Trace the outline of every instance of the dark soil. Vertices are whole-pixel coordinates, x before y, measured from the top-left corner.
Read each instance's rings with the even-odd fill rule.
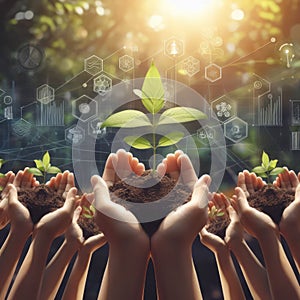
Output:
[[[151,174],[151,170],[148,170],[141,176],[132,175],[125,179],[117,182],[110,188],[111,196],[112,201],[122,205],[130,211],[131,207],[130,203],[146,203],[158,201],[170,193],[178,182],[166,175],[159,179],[156,174]],[[176,193],[174,193],[175,197],[171,197],[163,203],[164,207],[167,207],[167,211],[172,211],[186,202],[190,200],[191,192],[188,187],[179,183],[176,187]],[[151,236],[158,228],[163,219],[157,220],[141,224],[146,233]]]
[[[230,220],[228,214],[224,214],[224,216],[218,217],[212,218],[214,219],[209,219],[209,222],[206,228],[207,231],[216,235],[217,235],[223,239],[224,239],[226,231],[227,228],[230,222]]]
[[[284,210],[290,203],[294,201],[294,196],[295,192],[291,190],[287,189],[279,188],[273,185],[269,184],[264,186],[260,189],[248,197],[248,201],[251,206],[269,215],[276,224],[279,224]]]
[[[21,188],[18,194],[18,198],[21,203],[29,210],[32,221],[35,224],[46,214],[54,211],[59,208],[63,206],[64,200],[56,191],[49,187],[45,185],[41,185],[31,188]],[[78,223],[81,228],[82,228],[84,237],[87,238],[93,235],[100,233],[99,229],[92,218],[90,219],[80,216]]]

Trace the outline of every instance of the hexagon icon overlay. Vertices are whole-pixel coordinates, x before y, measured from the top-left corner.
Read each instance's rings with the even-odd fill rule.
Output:
[[[73,125],[71,126],[65,130],[65,140],[75,146],[79,145],[84,141],[85,137],[85,131],[81,127],[76,125]]]
[[[134,58],[128,55],[125,55],[119,58],[119,67],[122,71],[126,72],[131,71],[134,67]]]
[[[165,55],[170,57],[171,58],[179,57],[183,55],[184,53],[184,42],[176,37],[172,37],[164,41],[164,53]]]
[[[85,95],[83,95],[72,102],[72,115],[76,118],[84,122],[85,122],[96,116],[98,112],[98,103],[93,99]]]
[[[230,119],[231,118],[235,117],[237,112],[236,105],[236,104],[233,100],[226,96],[223,96],[219,98],[213,101],[212,100],[211,107],[212,112],[212,117],[218,120],[222,123],[223,123]]]
[[[182,63],[182,67],[183,69],[190,78],[200,71],[200,61],[192,56],[189,56],[189,57],[183,60]]]
[[[36,98],[39,102],[43,104],[47,104],[51,102],[55,99],[55,93],[54,88],[53,88],[47,84],[43,84],[45,85],[39,86],[36,90]]]
[[[90,74],[94,76],[98,74],[103,71],[103,59],[102,59],[95,55],[92,55],[84,60],[84,70]]]
[[[206,79],[211,82],[214,82],[222,78],[222,68],[219,66],[213,63],[205,67],[205,79]]]
[[[248,137],[248,123],[238,117],[236,117],[224,123],[224,133],[225,137],[235,143],[239,142],[243,140]]]
[[[102,74],[100,75],[94,79],[93,91],[100,94],[100,95],[104,95],[108,92],[112,90],[112,79],[104,74]]]

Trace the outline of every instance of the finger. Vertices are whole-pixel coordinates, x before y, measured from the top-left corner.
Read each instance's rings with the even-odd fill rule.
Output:
[[[21,184],[21,187],[25,188],[29,188],[32,187],[33,177],[34,175],[33,174],[29,172],[29,168],[25,168],[24,171]]]
[[[62,173],[60,177],[58,177],[57,188],[57,192],[62,195],[65,191],[67,184],[68,179],[69,171],[66,171]]]
[[[253,181],[253,177],[248,171],[244,171],[245,179],[246,188],[249,194],[250,194],[254,193],[255,189],[254,191]]]
[[[246,196],[244,192],[241,188],[237,187],[235,189],[235,197],[236,195],[235,202],[234,200],[235,205],[234,207],[239,215],[243,213],[249,206]]]
[[[77,188],[73,187],[74,188],[71,188],[67,194],[66,200],[63,207],[69,212],[73,214],[75,210],[78,205],[77,196]]]
[[[232,221],[238,221],[239,219],[238,215],[234,208],[231,205],[227,207],[227,211],[230,219]]]
[[[181,150],[176,150],[174,154],[175,155],[175,159],[177,159],[182,155],[185,153]]]
[[[111,203],[110,198],[109,191],[105,181],[99,176],[95,175],[93,177],[92,175],[91,182],[92,184],[95,197],[95,199],[93,204],[96,208],[96,209],[101,211],[103,206]]]
[[[295,200],[293,201],[300,202],[300,183],[299,183],[296,188],[295,195]]]
[[[160,177],[163,177],[166,173],[167,167],[165,163],[164,162],[160,162],[162,163],[158,164],[157,168],[157,172]]]
[[[116,175],[114,166],[117,166],[118,157],[113,153],[111,153],[108,157],[106,161],[106,162],[103,174],[103,178],[109,188],[111,186],[115,183]]]
[[[79,206],[77,207],[76,208],[74,212],[73,217],[73,218],[72,222],[74,223],[78,223],[77,222],[80,216],[82,209],[82,208],[83,207]]]
[[[18,197],[17,195],[17,191],[16,187],[12,184],[9,184],[8,187],[8,203],[10,204],[14,202],[17,202]]]
[[[135,174],[139,175],[139,176],[143,174],[145,170],[145,168],[144,164],[139,162],[139,160],[135,157],[131,157],[133,158],[129,158],[130,162],[129,161],[131,168]]]
[[[289,174],[291,185],[294,189],[295,188],[298,186],[299,182],[298,178],[296,174],[292,169],[290,172],[289,170]]]
[[[237,186],[241,188],[246,194],[248,193],[246,184],[245,180],[245,176],[244,172],[240,172],[238,175]]]
[[[209,175],[204,175],[200,177],[200,178],[196,183],[194,186],[194,188],[191,201],[189,202],[196,204],[199,208],[203,208],[207,206],[210,199],[211,195],[209,192],[209,186],[211,182],[211,179]]]
[[[176,180],[178,179],[180,174],[179,169],[179,167],[177,163],[177,159],[174,154],[168,154],[165,160],[164,160],[166,164],[167,170],[166,168],[166,173],[170,175],[170,177]]]
[[[128,152],[127,152],[123,149],[119,149],[116,154],[118,158],[117,162],[117,166],[114,166],[116,171],[116,175],[121,179],[128,177],[133,171],[131,168],[130,163],[130,162],[132,159],[132,154]]]
[[[180,165],[180,178],[184,185],[187,185],[191,190],[197,181],[197,176],[194,169],[192,164],[188,156],[184,154],[178,158]]]
[[[281,187],[284,188],[288,189],[292,187],[290,180],[289,171],[287,167],[284,167],[284,171],[283,172],[279,174],[281,181]]]
[[[20,187],[21,185],[22,180],[24,172],[25,171],[18,171],[14,179],[13,183],[16,187]]]

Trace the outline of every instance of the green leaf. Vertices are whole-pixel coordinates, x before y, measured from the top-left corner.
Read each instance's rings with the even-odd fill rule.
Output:
[[[284,170],[285,169],[281,167],[277,167],[273,169],[270,173],[271,176],[275,176],[283,172]]]
[[[159,147],[163,147],[173,145],[180,141],[184,136],[184,133],[177,131],[167,134],[167,135],[162,137],[159,141],[157,146]]]
[[[277,164],[278,160],[276,159],[274,160],[272,160],[270,161],[268,171],[269,171],[275,168]]]
[[[134,136],[127,136],[129,137],[125,137],[124,140],[127,144],[134,148],[139,149],[148,149],[153,148],[153,147],[150,142],[146,139],[142,137]]]
[[[259,176],[263,178],[268,178],[268,175],[265,173],[259,174]]]
[[[29,168],[28,171],[34,175],[37,176],[43,176],[43,173],[37,168]]]
[[[254,168],[253,167],[252,171],[257,174],[262,174],[266,172],[267,171],[264,167],[260,166],[258,166]]]
[[[44,154],[42,161],[43,164],[45,169],[48,169],[50,165],[50,155],[48,151]]]
[[[217,218],[218,217],[221,217],[225,215],[225,212],[224,211],[220,211],[216,213]]]
[[[201,111],[197,109],[188,107],[175,107],[167,110],[162,113],[159,120],[157,125],[161,125],[177,123],[181,123],[193,121],[201,119],[206,119],[207,115]]]
[[[87,213],[83,213],[82,216],[88,219],[94,218],[93,217],[93,215]]]
[[[0,169],[5,162],[5,160],[4,159],[0,159]]]
[[[5,174],[1,173],[0,174],[0,178],[4,178],[5,176]]]
[[[34,160],[35,163],[37,168],[42,171],[45,171],[44,165],[42,161],[40,160]]]
[[[102,123],[101,128],[108,127],[118,127],[131,128],[147,126],[152,126],[151,122],[150,122],[148,116],[143,113],[137,110],[123,110],[125,111],[118,112],[110,116]]]
[[[51,166],[47,169],[47,173],[52,174],[62,173],[61,172],[61,171],[58,167],[52,166]]]
[[[4,187],[0,186],[0,192],[4,189],[2,188]]]
[[[263,151],[262,158],[262,166],[265,167],[266,171],[268,169],[270,161],[268,154]]]
[[[145,77],[142,88],[142,92],[140,95],[144,106],[149,112],[153,114],[159,112],[162,108],[164,105],[164,88],[162,83],[160,74],[158,70],[154,64],[152,63]]]

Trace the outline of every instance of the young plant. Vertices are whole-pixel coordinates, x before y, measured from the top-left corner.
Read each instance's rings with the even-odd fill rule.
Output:
[[[209,208],[208,213],[208,218],[211,220],[221,217],[223,217],[225,215],[225,211],[222,209],[218,209],[214,204],[213,206]]]
[[[269,183],[271,182],[271,178],[272,176],[276,176],[284,171],[284,168],[280,167],[276,167],[278,162],[278,160],[277,159],[271,160],[270,159],[268,154],[263,151],[262,155],[261,164],[260,166],[257,166],[252,169],[252,171],[262,178],[267,178],[267,182]]]
[[[93,218],[96,211],[95,207],[92,205],[91,204],[88,208],[88,206],[84,206],[82,207],[83,209],[82,216],[88,219],[89,219]]]
[[[194,108],[186,107],[175,107],[167,109],[161,113],[160,113],[165,104],[164,94],[164,87],[159,72],[154,64],[152,63],[145,77],[141,90],[135,88],[133,91],[141,100],[143,105],[149,113],[146,114],[138,110],[129,109],[110,115],[102,124],[101,128],[108,127],[132,128],[141,127],[151,127],[150,134],[142,136],[131,135],[124,138],[124,141],[130,146],[137,149],[153,149],[153,170],[156,166],[156,157],[157,149],[161,147],[171,146],[177,143],[184,137],[184,133],[180,131],[173,131],[163,136],[157,134],[157,128],[160,126],[193,121],[207,118],[206,114],[201,111]]]
[[[36,167],[29,168],[29,172],[39,177],[43,177],[43,183],[47,182],[46,181],[47,174],[56,174],[61,172],[61,171],[58,167],[54,166],[51,165],[50,160],[50,155],[48,151],[47,151],[43,156],[42,160],[38,160],[36,159],[34,160]]]

